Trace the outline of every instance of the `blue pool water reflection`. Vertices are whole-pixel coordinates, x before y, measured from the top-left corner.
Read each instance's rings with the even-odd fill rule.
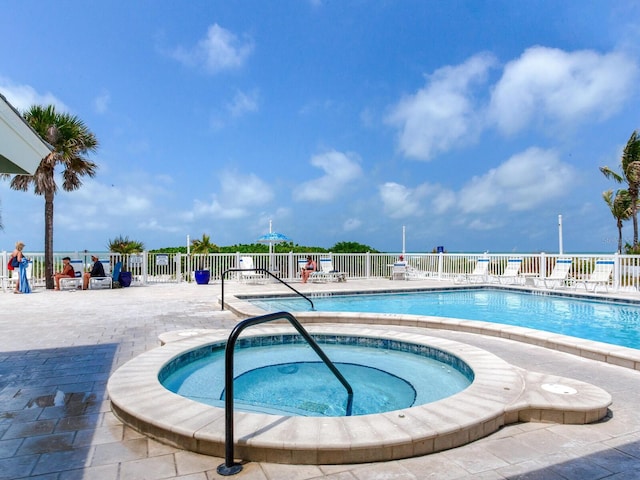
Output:
[[[370,338],[315,335],[316,340],[353,388],[353,415],[363,415],[402,409],[443,399],[467,388],[473,380],[474,374],[468,365],[452,354],[430,347],[389,340]],[[346,412],[346,391],[324,364],[318,361],[317,354],[298,335],[286,334],[252,339],[235,350],[234,358],[234,397],[236,406],[243,410],[275,414],[314,416],[344,416]],[[176,358],[162,369],[158,379],[170,391],[199,402],[224,408],[225,381],[224,343],[214,346],[209,345]]]
[[[410,293],[338,295],[313,299],[317,311],[390,313],[411,314],[477,320],[525,327],[640,349],[640,305],[610,302],[604,302],[559,295],[536,295],[529,293],[504,290],[478,289],[465,289]],[[250,302],[268,311],[309,311],[309,304],[303,299],[283,297],[276,299],[257,299]]]

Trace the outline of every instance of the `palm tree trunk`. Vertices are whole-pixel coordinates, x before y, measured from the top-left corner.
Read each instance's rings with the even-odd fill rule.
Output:
[[[634,251],[638,244],[638,208],[636,207],[637,199],[634,201],[632,209],[633,209],[633,245]]]
[[[622,230],[623,226],[622,222],[619,218],[617,222],[618,234],[618,248],[617,252],[622,254],[622,239],[623,241]]]
[[[54,199],[53,192],[47,191],[44,196],[45,198],[45,246],[44,250],[45,262],[45,280],[47,289],[54,289],[54,284],[53,276],[54,272],[53,251],[53,235]]]

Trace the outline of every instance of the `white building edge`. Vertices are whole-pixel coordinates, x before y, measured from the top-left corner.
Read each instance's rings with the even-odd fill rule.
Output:
[[[25,121],[20,113],[0,93],[0,173],[33,175],[38,167],[42,159],[53,150]]]

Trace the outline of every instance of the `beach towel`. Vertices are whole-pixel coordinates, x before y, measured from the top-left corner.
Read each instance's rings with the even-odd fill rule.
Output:
[[[31,290],[27,276],[28,258],[23,258],[19,265],[19,274],[20,280],[19,291],[23,293],[31,293]]]

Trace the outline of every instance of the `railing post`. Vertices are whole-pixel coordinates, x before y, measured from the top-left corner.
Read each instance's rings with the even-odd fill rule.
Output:
[[[181,263],[181,253],[177,252],[174,258],[175,266],[175,270],[176,280],[179,284],[183,281]]]
[[[613,285],[613,290],[617,292],[620,286],[621,282],[621,276],[622,270],[620,267],[620,255],[617,251],[614,255],[614,262]]]
[[[370,278],[371,272],[371,254],[370,252],[366,252],[365,257],[365,278]]]
[[[287,277],[290,281],[294,279],[295,278],[294,267],[293,255],[293,251],[290,251],[288,254],[287,273]]]
[[[352,387],[337,368],[302,325],[290,312],[278,312],[243,320],[234,327],[228,338],[225,349],[225,462],[217,467],[217,473],[224,476],[234,475],[240,472],[244,466],[235,462],[234,453],[234,390],[234,352],[236,340],[245,328],[280,319],[286,319],[290,323],[321,359],[329,369],[345,388],[347,393],[346,416],[352,415],[353,391]]]
[[[148,258],[148,252],[143,250],[142,255],[142,272],[143,284],[147,285],[148,281],[148,269],[149,265]]]
[[[236,252],[235,257],[235,265],[238,266],[240,265],[240,252]],[[238,274],[238,279],[240,278]]]
[[[8,288],[9,276],[9,272],[7,268],[8,260],[8,256],[7,251],[2,251],[2,266],[0,272],[1,272],[0,276],[0,280],[2,283],[2,288],[4,292]]]
[[[546,256],[545,252],[541,252],[539,262],[540,262],[539,267],[539,274],[540,278],[546,278]]]
[[[438,272],[437,276],[438,280],[441,280],[442,279],[443,267],[443,262],[444,252],[440,252],[439,254],[438,252]]]

